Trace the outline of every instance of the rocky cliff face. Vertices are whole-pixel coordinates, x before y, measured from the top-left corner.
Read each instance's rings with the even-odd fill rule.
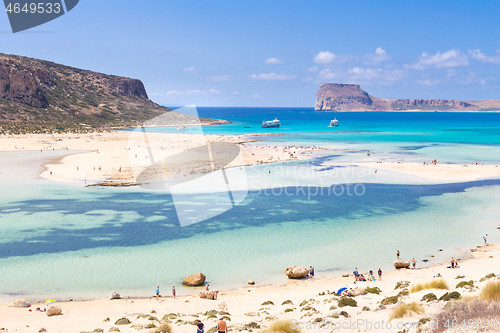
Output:
[[[38,70],[32,70],[32,71],[20,68],[12,61],[0,61],[0,99],[5,99],[30,105],[39,108],[45,108],[48,106],[48,102],[39,86],[39,82],[41,83],[47,80],[48,73],[46,71]]]
[[[317,93],[315,108],[316,110],[331,111],[344,105],[365,105],[369,106],[372,105],[372,100],[368,94],[361,89],[359,85],[351,84],[347,84],[328,83],[320,85],[321,86]]]
[[[149,100],[144,85],[140,80],[104,74],[66,66],[47,61],[0,53],[0,133],[8,133],[31,132],[53,130],[62,128],[66,130],[80,130],[107,127],[134,126],[171,110]],[[172,113],[171,119],[172,125],[185,124],[192,122],[188,116],[177,113]],[[201,123],[219,123],[225,121],[218,121],[202,118]]]
[[[441,99],[383,99],[371,96],[357,85],[353,84],[347,84],[327,83],[321,85],[316,97],[315,110],[320,111],[397,111],[404,110],[427,111],[500,111],[500,100],[473,101],[464,101]]]

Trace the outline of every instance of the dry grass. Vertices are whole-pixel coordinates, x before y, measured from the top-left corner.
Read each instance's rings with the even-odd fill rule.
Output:
[[[300,333],[301,331],[298,327],[298,325],[294,325],[288,320],[279,320],[273,322],[268,329],[267,329],[261,332],[264,333]]]
[[[411,304],[402,303],[396,306],[393,310],[389,319],[389,321],[401,318],[407,315],[411,315],[414,313],[420,314],[425,312],[422,305],[416,302],[409,303]]]
[[[500,313],[500,302],[491,301],[476,299],[472,301],[460,301],[452,303],[449,307],[447,307],[437,314],[433,321],[435,323],[439,323],[439,325],[432,330],[435,332],[443,332],[450,326],[446,327],[445,323],[450,323],[454,322],[459,323],[466,323],[466,325],[473,325],[479,318],[482,324],[486,325],[486,323],[494,324],[493,319],[498,320],[498,313]]]
[[[488,301],[500,301],[500,281],[496,280],[498,281],[493,281],[489,282],[484,286],[480,297]]]
[[[442,289],[449,290],[449,288],[447,284],[444,279],[438,279],[440,280],[435,280],[425,283],[420,283],[411,287],[410,292],[414,293],[422,290],[433,289]]]
[[[168,323],[163,323],[165,324],[162,324],[158,327],[150,331],[150,333],[170,333],[172,332],[172,328],[171,327]]]

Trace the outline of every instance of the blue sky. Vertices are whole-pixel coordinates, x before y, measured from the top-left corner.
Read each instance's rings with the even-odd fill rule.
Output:
[[[0,13],[0,52],[39,58],[89,70],[141,79],[151,99],[159,104],[173,106],[195,104],[199,106],[299,106],[313,107],[316,93],[320,85],[325,82],[356,83],[373,96],[388,98],[438,98],[472,100],[500,98],[500,1],[402,1],[247,1],[87,0],[80,0],[79,5],[65,15],[53,21],[25,32],[12,34],[6,13]]]

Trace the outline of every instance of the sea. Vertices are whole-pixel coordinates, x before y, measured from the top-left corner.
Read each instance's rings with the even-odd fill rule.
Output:
[[[337,276],[357,268],[362,272],[380,269],[390,272],[398,249],[403,259],[417,258],[419,268],[464,256],[468,249],[481,245],[486,233],[489,242],[500,243],[500,204],[500,178],[487,178],[470,181],[429,180],[425,178],[360,166],[367,159],[384,163],[427,163],[471,165],[481,164],[493,166],[500,161],[500,113],[406,112],[317,112],[313,108],[215,107],[197,107],[198,116],[228,120],[230,124],[192,128],[148,128],[148,132],[203,133],[207,135],[246,135],[259,141],[250,144],[278,149],[285,146],[324,148],[313,149],[300,160],[228,169],[223,177],[210,180],[222,184],[209,189],[201,186],[187,197],[165,189],[141,187],[113,188],[84,187],[82,183],[60,183],[38,177],[44,162],[76,151],[32,151],[0,152],[0,303],[7,303],[21,297],[29,300],[58,299],[97,299],[115,291],[130,297],[152,296],[158,284],[163,295],[169,295],[173,285],[179,295],[198,293],[198,288],[182,287],[183,277],[202,271],[213,289],[224,290],[246,286],[250,278],[260,285],[286,283],[285,268],[290,265],[315,266],[316,276]],[[261,128],[262,120],[281,120],[280,128]],[[182,224],[181,210],[195,222]],[[329,127],[330,120],[337,118],[339,126]]]

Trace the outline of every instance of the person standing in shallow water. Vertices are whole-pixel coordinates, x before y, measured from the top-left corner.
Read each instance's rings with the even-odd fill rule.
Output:
[[[309,276],[312,277],[314,277],[314,269],[311,265],[309,271]]]
[[[398,249],[397,251],[397,258],[398,260],[400,256],[400,252]]]
[[[175,300],[176,294],[175,286],[173,286],[172,289],[172,294],[171,298],[174,298]]]
[[[159,286],[157,286],[156,289],[156,299],[158,302],[160,295]]]

